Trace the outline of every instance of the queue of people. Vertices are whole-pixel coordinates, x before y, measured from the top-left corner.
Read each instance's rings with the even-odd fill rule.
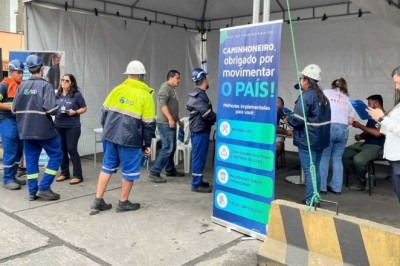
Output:
[[[347,82],[342,78],[333,81],[331,89],[322,90],[317,83],[321,80],[321,68],[312,63],[302,70],[299,83],[302,93],[297,100],[292,115],[282,115],[284,100],[279,96],[277,102],[278,122],[283,119],[292,129],[287,130],[277,126],[277,134],[284,138],[276,141],[277,156],[282,152],[282,144],[285,136],[293,136],[293,144],[298,147],[301,166],[305,173],[306,187],[305,204],[319,204],[318,193],[325,194],[329,191],[337,195],[341,193],[344,167],[357,175],[357,182],[349,188],[358,191],[365,190],[367,163],[383,155],[391,164],[395,186],[400,202],[400,159],[395,151],[400,139],[398,123],[400,104],[387,113],[383,109],[383,98],[379,95],[372,95],[367,98],[371,119],[364,125],[354,119],[355,113],[349,100]],[[3,172],[3,186],[10,190],[20,189],[27,181],[16,178],[16,172],[22,156],[22,145],[26,156],[29,199],[58,200],[60,195],[52,191],[51,186],[60,167],[62,172],[55,180],[60,182],[71,178],[70,184],[77,184],[83,181],[81,162],[77,147],[81,132],[80,115],[87,111],[86,103],[72,74],[64,74],[56,95],[52,85],[43,78],[43,60],[34,54],[27,57],[26,65],[31,75],[28,81],[22,82],[24,64],[18,60],[11,61],[9,67],[11,76],[0,83],[0,131],[4,147]],[[149,180],[156,183],[165,183],[166,179],[160,174],[164,168],[167,176],[185,176],[175,169],[173,158],[176,146],[176,125],[184,126],[179,117],[179,104],[176,91],[180,84],[180,72],[171,69],[167,74],[167,79],[161,86],[157,96],[157,116],[153,97],[154,90],[144,83],[146,72],[144,65],[136,60],[129,63],[125,72],[127,79],[112,90],[105,100],[102,111],[104,158],[98,182],[96,196],[91,208],[96,211],[110,210],[112,206],[103,199],[110,177],[122,166],[121,196],[117,207],[118,212],[138,210],[141,204],[129,202],[129,197],[134,181],[139,179],[142,155],[151,155],[151,143],[157,125],[161,136],[162,149],[154,165],[149,169]],[[211,193],[213,187],[202,179],[207,155],[211,128],[216,121],[216,115],[206,93],[209,83],[206,72],[199,67],[192,70],[192,80],[196,87],[189,95],[186,106],[190,114],[189,122],[192,148],[192,177],[191,188],[192,192]],[[38,183],[39,172],[38,161],[43,148],[50,158],[42,178]],[[356,143],[346,148],[350,125],[361,130],[355,137]],[[392,74],[396,89],[400,90],[400,66]],[[329,164],[332,159],[333,177],[328,177]],[[73,166],[72,177],[69,170],[70,158]],[[55,116],[54,123],[50,116]]]

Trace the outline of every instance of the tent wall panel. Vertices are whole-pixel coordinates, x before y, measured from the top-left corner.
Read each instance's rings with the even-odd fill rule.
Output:
[[[166,75],[169,69],[176,69],[182,73],[182,82],[177,94],[181,101],[181,116],[187,116],[185,105],[188,91],[193,90],[193,85],[190,79],[190,70],[194,67],[200,65],[200,35],[196,32],[177,28],[171,29],[167,26],[143,23],[143,22],[110,18],[49,9],[37,6],[27,5],[27,40],[29,50],[56,50],[65,51],[66,73],[74,74],[88,106],[88,112],[82,115],[82,134],[79,144],[79,150],[82,155],[94,153],[94,134],[93,129],[100,127],[100,115],[102,104],[109,91],[125,79],[124,72],[129,61],[137,59],[143,62],[147,70],[146,83],[157,91],[161,83],[165,81]]]

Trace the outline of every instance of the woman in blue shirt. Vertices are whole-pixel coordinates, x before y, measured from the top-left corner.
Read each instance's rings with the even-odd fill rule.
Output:
[[[63,159],[61,167],[61,175],[57,177],[56,181],[60,182],[70,178],[69,163],[69,157],[71,158],[73,169],[73,176],[69,183],[72,185],[77,184],[83,181],[82,169],[81,165],[80,156],[77,149],[78,143],[81,133],[80,115],[86,112],[87,110],[86,104],[84,99],[78,88],[75,77],[71,74],[65,74],[62,78],[56,97],[58,106],[59,107],[58,112],[55,117],[55,126],[61,138],[62,149],[63,153]]]

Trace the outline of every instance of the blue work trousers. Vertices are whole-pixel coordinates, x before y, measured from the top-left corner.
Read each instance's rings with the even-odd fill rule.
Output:
[[[16,119],[12,117],[8,117],[10,118],[5,118],[0,121],[0,132],[2,141],[3,149],[3,169],[4,173],[3,180],[4,184],[8,184],[14,181],[22,157],[23,151],[23,143],[19,138],[17,126]]]
[[[26,161],[27,174],[29,195],[34,196],[39,189],[41,191],[49,189],[60,166],[62,161],[63,155],[61,147],[60,137],[58,135],[52,138],[43,140],[25,139],[24,142],[24,149]],[[39,166],[38,166],[40,154],[43,148],[49,157],[49,160],[42,179],[38,186]]]
[[[209,143],[209,133],[191,133],[192,151],[192,187],[195,188],[199,186],[203,183],[203,172],[205,165],[208,151]]]

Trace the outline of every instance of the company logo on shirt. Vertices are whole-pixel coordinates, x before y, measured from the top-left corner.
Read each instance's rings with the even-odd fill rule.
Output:
[[[134,102],[132,100],[126,99],[123,97],[122,96],[119,100],[119,101],[121,104],[134,105]]]
[[[29,94],[36,95],[37,94],[37,90],[35,89],[24,89],[24,90],[23,94],[26,95],[31,95]]]

